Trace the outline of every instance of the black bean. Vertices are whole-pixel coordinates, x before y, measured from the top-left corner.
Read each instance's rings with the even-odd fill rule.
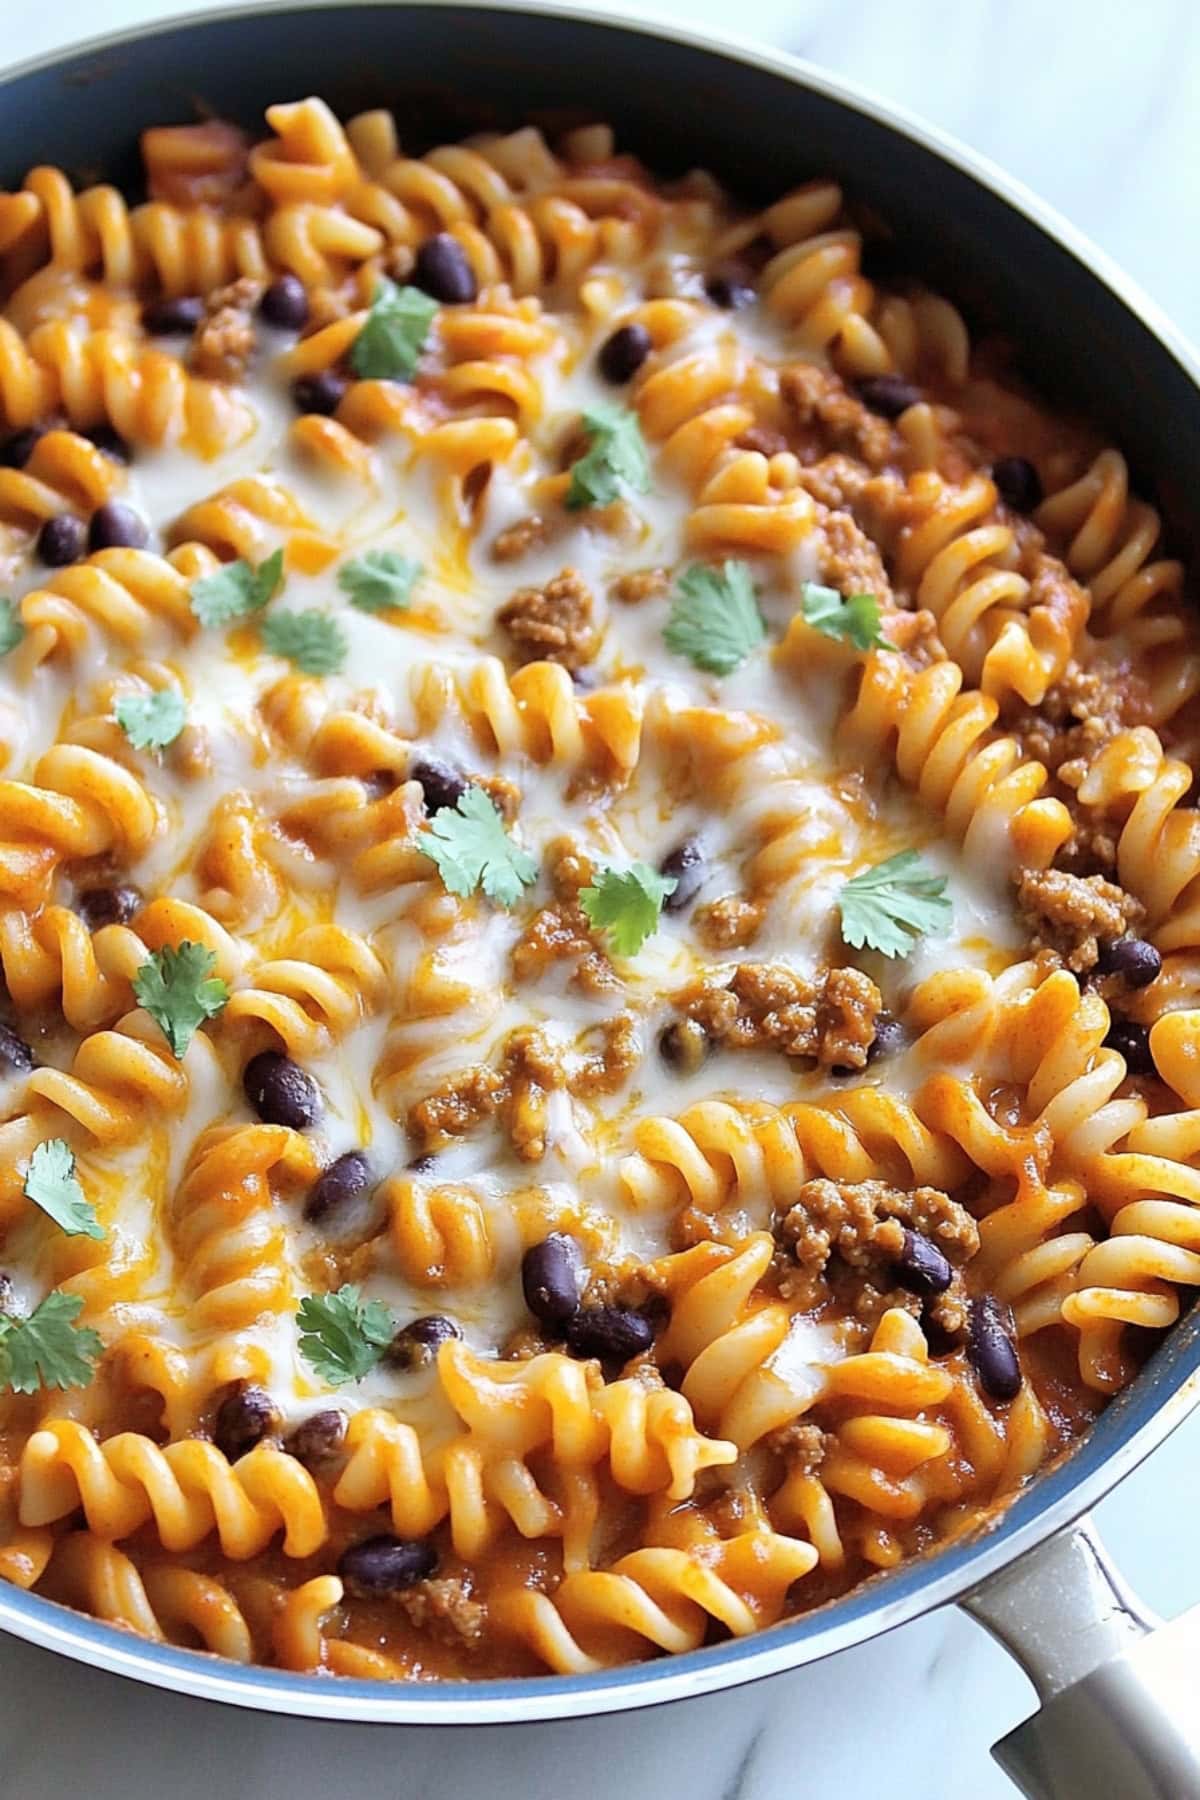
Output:
[[[992,467],[992,477],[1001,498],[1012,510],[1026,514],[1031,513],[1040,505],[1043,498],[1043,487],[1035,466],[1026,457],[1010,456],[998,460]]]
[[[184,296],[162,297],[145,304],[142,310],[142,324],[147,333],[157,336],[184,335],[192,333],[205,316],[205,302],[200,296]]]
[[[422,1153],[411,1160],[407,1165],[408,1169],[415,1173],[424,1174],[430,1173],[436,1167],[436,1156],[430,1153]]]
[[[314,1080],[292,1060],[279,1052],[265,1051],[251,1059],[243,1072],[243,1087],[249,1105],[264,1122],[302,1130],[311,1126],[321,1113],[320,1091]]]
[[[996,1400],[1009,1401],[1021,1390],[1022,1378],[1011,1313],[990,1294],[971,1301],[968,1355],[984,1392]]]
[[[116,547],[143,548],[148,540],[149,532],[147,524],[133,508],[120,501],[107,501],[92,514],[88,534],[89,549],[93,551]]]
[[[303,283],[294,274],[284,273],[266,288],[259,303],[260,315],[270,324],[279,328],[298,330],[308,321],[309,303]]]
[[[10,435],[0,443],[0,466],[19,469],[24,468],[28,462],[38,441],[46,434],[47,427],[40,425],[33,425]]]
[[[1099,961],[1100,971],[1121,976],[1129,987],[1139,989],[1148,985],[1157,978],[1162,968],[1162,958],[1158,950],[1149,942],[1135,938],[1124,938],[1102,946]]]
[[[301,377],[294,382],[291,391],[294,404],[301,413],[310,414],[331,415],[335,413],[346,391],[348,383],[345,377],[332,370],[325,371]]]
[[[227,1396],[218,1409],[213,1431],[213,1439],[218,1449],[232,1462],[246,1453],[266,1437],[277,1435],[280,1427],[280,1416],[270,1396],[260,1387],[250,1384],[239,1384]]]
[[[408,774],[409,780],[415,780],[422,788],[426,813],[432,815],[442,808],[454,808],[471,784],[459,771],[437,758],[417,758],[409,764]]]
[[[1124,1058],[1129,1074],[1147,1076],[1155,1074],[1155,1065],[1150,1050],[1148,1028],[1143,1024],[1127,1019],[1115,1018],[1104,1041],[1106,1047],[1116,1051]]]
[[[582,1271],[582,1263],[578,1244],[567,1234],[552,1231],[546,1238],[527,1249],[522,1260],[521,1271],[522,1288],[527,1307],[536,1319],[555,1333],[559,1332],[579,1309]]]
[[[91,932],[112,924],[127,924],[143,904],[143,897],[136,887],[129,885],[106,886],[102,885],[84,890],[75,897],[74,908]]]
[[[405,1589],[433,1574],[437,1566],[437,1555],[432,1545],[422,1540],[406,1540],[382,1533],[349,1546],[339,1558],[337,1569],[349,1592],[360,1597],[377,1597]]]
[[[887,419],[895,419],[922,398],[920,391],[903,377],[896,374],[885,374],[880,376],[865,378],[855,384],[859,398],[868,409]]]
[[[432,1314],[414,1319],[394,1336],[385,1354],[385,1360],[394,1366],[408,1371],[432,1364],[442,1344],[452,1339],[461,1338],[462,1332],[457,1323],[444,1315]]]
[[[740,271],[718,271],[709,276],[705,283],[705,292],[714,305],[727,310],[737,310],[753,304],[757,298],[756,289],[741,276]]]
[[[40,561],[50,567],[64,567],[74,563],[84,555],[87,547],[87,528],[82,520],[72,514],[62,514],[46,521],[39,532],[36,549]]]
[[[908,1034],[901,1022],[888,1012],[882,1010],[876,1017],[874,1037],[867,1051],[867,1062],[872,1062],[879,1058],[897,1054],[907,1046]]]
[[[943,1253],[931,1240],[919,1233],[905,1228],[903,1247],[893,1266],[896,1282],[909,1292],[923,1296],[931,1296],[944,1292],[950,1285],[954,1275],[951,1265]]]
[[[35,1066],[35,1059],[32,1049],[9,1025],[0,1022],[0,1066],[16,1072],[27,1072]]]
[[[411,279],[414,284],[435,299],[446,304],[457,304],[474,301],[478,291],[475,275],[461,244],[450,233],[438,233],[425,241],[419,249]]]
[[[684,911],[693,901],[708,877],[708,862],[702,841],[696,836],[689,836],[665,855],[658,866],[661,876],[674,878],[676,885],[673,891],[664,901],[664,909],[671,912]]]
[[[360,1151],[350,1151],[343,1154],[325,1168],[310,1192],[304,1208],[304,1218],[311,1223],[316,1222],[332,1212],[340,1209],[371,1186],[373,1178],[371,1168],[364,1153]]]
[[[711,1046],[709,1036],[698,1022],[690,1019],[681,1019],[664,1027],[658,1039],[659,1052],[665,1062],[681,1074],[693,1074],[700,1068],[707,1056]]]
[[[348,1422],[346,1414],[338,1408],[328,1408],[312,1415],[295,1428],[285,1441],[284,1449],[312,1471],[319,1470],[337,1457],[343,1448]]]
[[[566,1334],[567,1347],[574,1356],[594,1357],[622,1365],[650,1348],[654,1340],[654,1325],[642,1312],[606,1304],[580,1308],[569,1321]]]
[[[652,341],[648,330],[638,322],[620,328],[610,335],[601,347],[598,357],[599,370],[605,380],[614,385],[627,383],[643,364],[652,347]]]
[[[133,451],[128,442],[110,424],[101,424],[89,430],[86,435],[99,451],[113,461],[128,466],[133,460]]]

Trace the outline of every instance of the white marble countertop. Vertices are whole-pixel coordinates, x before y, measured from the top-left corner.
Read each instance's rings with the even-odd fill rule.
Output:
[[[241,1714],[132,1687],[0,1639],[0,1789],[15,1800],[60,1800],[83,1792],[92,1800],[316,1799],[335,1791],[366,1800],[559,1800],[610,1800],[614,1794],[687,1794],[690,1800],[856,1800],[886,1785],[890,1800],[1003,1800],[1015,1792],[990,1761],[987,1747],[1032,1709],[1032,1691],[1001,1651],[964,1617],[950,1611],[803,1673],[679,1708],[603,1722],[453,1733],[334,1727]],[[1200,137],[1194,104],[1200,88],[1200,10],[1180,0],[1004,0],[904,0],[741,0],[665,0],[654,9],[718,30],[735,21],[741,32],[807,57],[931,119],[1026,181],[1121,262],[1194,338],[1200,338]],[[1200,1508],[1200,1415],[1194,1417],[1098,1511],[1110,1548],[1150,1606],[1170,1617],[1200,1600],[1200,1561],[1186,1552]],[[172,10],[148,0],[1,0],[0,61],[15,61]]]

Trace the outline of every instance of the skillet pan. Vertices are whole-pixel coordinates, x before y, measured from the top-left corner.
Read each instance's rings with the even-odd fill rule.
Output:
[[[212,111],[257,126],[267,103],[319,91],[341,115],[381,104],[395,109],[409,151],[481,128],[602,118],[658,172],[705,166],[747,200],[767,200],[815,174],[831,174],[890,223],[913,271],[954,298],[974,324],[1002,323],[1032,380],[1048,397],[1087,410],[1124,448],[1138,489],[1155,497],[1178,555],[1200,549],[1200,360],[1146,297],[1075,231],[1016,183],[942,135],[810,65],[733,40],[538,0],[465,5],[452,0],[404,4],[277,4],[154,25],[17,69],[0,82],[0,186],[16,185],[34,162],[60,162],[72,175],[109,178],[136,195],[138,132]],[[1187,1686],[1186,1619],[1158,1629],[1109,1565],[1085,1512],[1143,1459],[1200,1399],[1200,1312],[1177,1325],[1134,1384],[1111,1404],[1073,1454],[1041,1474],[987,1529],[867,1583],[843,1600],[750,1638],[594,1675],[397,1687],[232,1665],[201,1653],[146,1641],[0,1583],[0,1627],[39,1646],[158,1687],[273,1713],[368,1723],[466,1725],[587,1717],[711,1693],[810,1663],[958,1600],[1012,1649],[1034,1681],[1042,1709],[995,1748],[998,1760],[1027,1794],[1057,1800],[1113,1794],[1132,1800],[1200,1794],[1200,1710]]]

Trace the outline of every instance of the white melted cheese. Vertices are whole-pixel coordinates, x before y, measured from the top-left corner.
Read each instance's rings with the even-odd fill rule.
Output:
[[[562,766],[485,750],[455,709],[418,746],[478,775],[507,777],[520,793],[518,839],[539,860],[564,835],[598,864],[655,863],[691,833],[704,839],[709,870],[699,903],[741,890],[748,861],[784,834],[787,864],[751,946],[720,955],[700,944],[690,911],[668,913],[637,957],[617,960],[619,986],[592,994],[572,984],[573,963],[552,964],[540,980],[514,986],[510,959],[518,935],[552,895],[544,875],[512,914],[478,900],[458,933],[431,943],[411,917],[411,890],[360,892],[339,863],[275,832],[267,852],[284,891],[280,911],[231,927],[245,944],[244,986],[265,957],[288,955],[297,928],[329,918],[368,938],[388,969],[387,991],[373,1014],[307,1062],[325,1097],[316,1139],[322,1161],[362,1147],[380,1176],[403,1170],[417,1150],[405,1131],[406,1108],[470,1064],[495,1063],[515,1027],[537,1025],[570,1061],[594,1029],[627,1008],[636,1016],[641,1059],[617,1093],[579,1099],[560,1089],[548,1097],[544,1157],[521,1163],[493,1123],[452,1142],[425,1179],[463,1183],[485,1208],[497,1257],[493,1279],[478,1288],[418,1287],[400,1275],[382,1219],[363,1285],[403,1322],[424,1312],[449,1312],[475,1347],[492,1352],[526,1322],[517,1270],[522,1247],[510,1196],[539,1188],[549,1212],[580,1207],[612,1256],[658,1257],[669,1247],[669,1220],[632,1206],[617,1174],[638,1120],[716,1099],[785,1103],[828,1091],[828,1078],[769,1053],[718,1051],[688,1075],[669,1069],[655,1048],[675,990],[740,961],[777,962],[810,974],[835,943],[837,893],[848,876],[912,845],[946,878],[953,923],[898,965],[870,953],[858,958],[896,1008],[917,978],[951,965],[1001,966],[1018,947],[1001,858],[971,867],[884,769],[868,771],[868,802],[842,798],[834,730],[843,692],[824,673],[801,679],[774,660],[769,642],[724,680],[698,670],[663,644],[669,596],[625,604],[607,597],[614,577],[631,570],[686,567],[688,496],[652,453],[654,492],[633,498],[633,541],[584,512],[557,514],[551,538],[511,564],[488,553],[497,533],[531,514],[583,410],[623,397],[597,377],[595,351],[612,324],[565,312],[529,370],[543,397],[526,443],[492,469],[465,556],[461,519],[447,517],[444,484],[416,445],[397,435],[373,446],[373,482],[334,475],[295,448],[281,337],[266,334],[247,388],[257,426],[245,440],[209,463],[177,449],[138,452],[124,493],[153,524],[155,546],[176,542],[173,524],[191,505],[249,476],[275,480],[340,552],[319,574],[291,571],[275,609],[333,613],[349,647],[342,669],[322,681],[323,707],[371,706],[403,733],[414,730],[413,673],[432,662],[461,671],[510,649],[494,615],[517,587],[539,587],[567,566],[583,577],[604,627],[595,673],[630,684],[646,710],[642,760],[626,788],[600,792]],[[218,807],[243,792],[267,820],[315,791],[317,776],[262,725],[258,703],[288,666],[267,653],[233,653],[223,631],[199,630],[185,646],[157,625],[135,657],[93,632],[76,662],[56,655],[27,678],[0,662],[0,713],[10,778],[31,780],[39,757],[72,722],[94,716],[96,689],[126,668],[162,665],[180,685],[208,755],[204,768],[177,775],[170,754],[125,757],[163,808],[165,825],[129,872],[145,891],[201,899],[198,871]],[[171,1248],[171,1198],[197,1134],[213,1121],[245,1119],[235,1050],[216,1023],[225,1073],[202,1055],[186,1114],[154,1123],[140,1146],[83,1160],[114,1243],[144,1252],[145,1280],[125,1322],[151,1325],[184,1349],[212,1348],[187,1325],[186,1278]],[[729,772],[721,802],[678,777],[676,754],[662,747],[664,725],[706,706],[766,719],[778,732]],[[342,562],[372,546],[394,549],[424,565],[413,618],[356,611],[337,583]],[[281,1311],[240,1334],[267,1356],[275,1399],[295,1419],[328,1402],[328,1390],[299,1355],[294,1311]],[[763,307],[732,315],[709,308],[659,362],[732,344],[774,368],[795,355]],[[787,557],[749,559],[773,640],[796,609],[800,584],[818,573],[818,544],[810,533]],[[338,1400],[350,1406],[381,1403],[435,1431],[440,1419],[429,1377],[381,1368]],[[799,1320],[773,1360],[787,1381],[817,1387],[820,1367],[843,1353],[836,1332]],[[10,1240],[21,1300],[33,1301],[48,1266],[42,1222],[33,1219]],[[408,999],[415,974],[431,955],[464,996],[449,1015],[421,1016]],[[323,1239],[293,1204],[286,1217],[288,1275],[298,1298]],[[915,1076],[903,1055],[869,1077],[903,1094]],[[289,542],[288,527],[263,525],[263,553]],[[46,578],[31,562],[14,591],[25,593]],[[19,1109],[19,1083],[5,1083],[9,1113]],[[637,300],[636,274],[622,273],[631,305]],[[379,1070],[399,1063],[407,1073],[382,1081]]]

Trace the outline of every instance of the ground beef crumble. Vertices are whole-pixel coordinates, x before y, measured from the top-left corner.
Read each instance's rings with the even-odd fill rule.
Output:
[[[1074,580],[1061,560],[1047,554],[1039,547],[1031,547],[1022,558],[1022,571],[1030,579],[1029,591],[1023,604],[1027,613],[1048,616],[1066,640],[1074,643],[1087,620],[1091,603],[1087,590]]]
[[[801,1419],[797,1419],[765,1435],[765,1447],[783,1458],[791,1474],[811,1475],[819,1469],[825,1457],[829,1441],[827,1434],[817,1424]]]
[[[518,560],[533,548],[539,547],[549,539],[550,529],[546,521],[537,515],[530,515],[517,521],[500,532],[491,545],[491,556],[494,561],[503,563]]]
[[[765,910],[762,904],[731,893],[698,907],[693,914],[693,927],[699,941],[708,948],[718,951],[744,946],[753,940],[761,926]]]
[[[571,1045],[562,1044],[535,1025],[517,1027],[506,1039],[497,1066],[476,1064],[448,1076],[436,1089],[408,1109],[407,1128],[424,1152],[437,1151],[495,1117],[502,1120],[515,1153],[524,1161],[539,1161],[546,1151],[547,1095],[559,1089],[581,1097],[618,1092],[642,1058],[642,1043],[635,1016],[623,1011],[588,1029]]]
[[[590,1265],[584,1301],[589,1306],[616,1306],[638,1310],[646,1308],[648,1302],[657,1298],[657,1290],[648,1276],[643,1265],[628,1261],[624,1263],[595,1262]]]
[[[1054,780],[1053,792],[1067,805],[1073,821],[1073,834],[1056,859],[1059,867],[1074,875],[1112,875],[1116,869],[1117,827],[1101,811],[1081,804],[1077,792],[1095,758],[1119,732],[1145,722],[1149,700],[1142,685],[1124,672],[1102,662],[1086,669],[1071,661],[1060,680],[1047,693],[1039,707],[1016,715],[1006,726],[1019,743],[1025,755],[1043,764]]]
[[[1139,924],[1146,914],[1142,904],[1120,887],[1099,875],[1083,877],[1059,870],[1026,871],[1019,879],[1017,891],[1018,906],[1031,934],[1032,950],[1051,949],[1073,973],[1082,974],[1095,967],[1103,944],[1111,943]]]
[[[663,597],[671,586],[671,574],[666,568],[655,568],[631,571],[616,578],[610,586],[609,592],[613,599],[624,604],[639,604],[648,599]]]
[[[486,1604],[474,1597],[467,1581],[462,1577],[430,1577],[396,1593],[394,1599],[416,1629],[426,1631],[443,1641],[464,1647],[471,1651],[477,1650],[484,1640],[487,1618]]]
[[[882,1009],[882,997],[874,982],[859,970],[846,967],[824,968],[812,980],[781,964],[739,964],[726,982],[700,981],[681,991],[673,1001],[685,1016],[698,1022],[712,1040],[731,1048],[773,1048],[788,1056],[811,1058],[826,1068],[863,1069],[875,1032],[876,1020]]]
[[[407,1122],[409,1131],[424,1152],[439,1149],[455,1138],[467,1135],[481,1124],[494,1116],[508,1098],[506,1083],[501,1072],[483,1064],[475,1064],[450,1075],[432,1092],[409,1109]]]
[[[558,900],[539,910],[525,928],[512,951],[512,968],[517,982],[537,982],[553,964],[574,960],[576,967],[569,984],[587,994],[595,995],[618,988],[619,980],[606,953],[597,946],[592,936],[590,923],[577,900]]]
[[[878,547],[848,512],[831,510],[818,504],[816,541],[818,545],[820,579],[843,594],[868,593],[874,595],[885,612],[893,607],[892,589]]]
[[[1096,753],[1132,720],[1129,711],[1130,694],[1126,685],[1117,679],[1117,672],[1103,665],[1085,669],[1073,661],[1068,664],[1060,680],[1050,688],[1037,708],[1017,715],[1008,726],[1014,736],[1018,737],[1026,754],[1040,762],[1054,775],[1067,770],[1067,786],[1079,785],[1071,777],[1070,764],[1086,765]]]
[[[761,425],[753,425],[742,432],[735,442],[737,448],[761,454],[768,458],[787,452],[789,448],[787,439],[784,434],[769,427]]]
[[[803,461],[815,461],[830,451],[850,452],[871,470],[880,471],[897,458],[900,440],[890,422],[868,410],[834,374],[815,365],[798,363],[781,371],[779,392],[793,419],[793,439],[800,438],[799,453]]]
[[[214,292],[206,301],[207,314],[194,333],[190,355],[190,367],[195,374],[205,378],[231,383],[243,380],[256,343],[254,311],[262,290],[262,284],[250,277],[242,277],[231,284]]]
[[[943,1332],[958,1336],[966,1326],[967,1298],[959,1272],[979,1248],[978,1227],[967,1209],[939,1190],[925,1186],[907,1191],[877,1180],[849,1183],[820,1178],[804,1183],[790,1209],[777,1221],[776,1236],[794,1267],[779,1271],[780,1293],[804,1306],[817,1306],[834,1290],[840,1304],[862,1318],[873,1319],[892,1304],[914,1311],[919,1304],[912,1294],[895,1286],[894,1265],[901,1252],[905,1227],[927,1238],[944,1253],[955,1272],[950,1288],[927,1304],[930,1316]]]
[[[600,639],[594,616],[592,593],[576,570],[566,567],[543,587],[529,587],[518,590],[497,610],[496,622],[508,632],[519,661],[551,660],[572,672],[594,658]]]
[[[551,841],[543,859],[556,898],[538,911],[526,926],[511,953],[514,977],[520,982],[536,982],[556,963],[574,960],[577,964],[570,985],[593,996],[616,990],[621,984],[605,951],[595,942],[589,921],[578,901],[579,891],[593,881],[595,871],[591,860],[566,837]]]

